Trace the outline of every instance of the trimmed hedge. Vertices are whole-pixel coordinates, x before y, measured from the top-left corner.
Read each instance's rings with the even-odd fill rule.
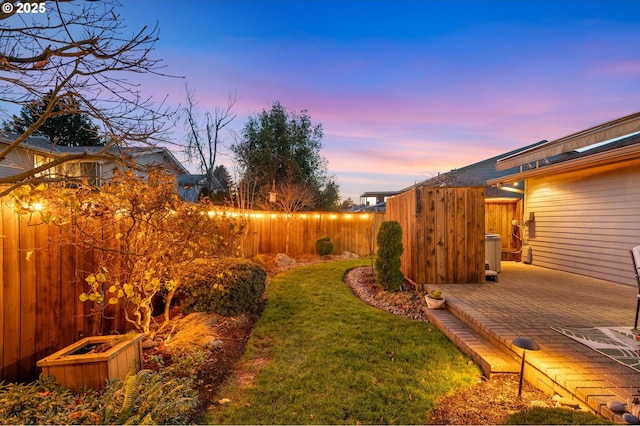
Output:
[[[324,256],[328,255],[332,253],[334,249],[334,245],[333,243],[328,236],[326,236],[316,240],[315,245],[316,251],[319,255]]]
[[[377,243],[378,245],[377,256],[375,260],[375,268],[378,281],[385,290],[390,291],[396,291],[400,289],[404,276],[401,270],[401,262],[400,257],[403,253],[402,238],[402,231],[400,223],[396,221],[386,221],[382,223],[377,236]]]
[[[266,287],[266,273],[263,268],[251,261],[237,258],[217,258],[215,259],[196,259],[190,266],[190,271],[186,276],[176,295],[179,305],[185,314],[196,312],[202,312],[217,313],[223,316],[236,316],[242,313],[249,312],[258,306]]]

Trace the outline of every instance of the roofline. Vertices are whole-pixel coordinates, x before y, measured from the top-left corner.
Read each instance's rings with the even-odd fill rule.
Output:
[[[635,159],[640,157],[640,143],[606,151],[553,164],[493,179],[486,181],[490,185],[498,185],[510,183],[530,178],[584,169],[597,165],[605,165],[621,161]]]
[[[400,191],[367,191],[369,192],[365,192],[360,195],[361,198],[365,197],[370,198],[368,197],[385,196],[391,196],[396,195],[400,193]]]
[[[496,170],[499,171],[522,165],[567,152],[611,139],[623,136],[640,131],[640,111],[632,114],[601,124],[592,127],[534,147],[527,149],[516,154],[505,157],[496,162]]]
[[[160,151],[161,155],[167,155],[171,161],[173,161],[179,167],[180,171],[184,174],[190,174],[188,170],[186,168],[175,156],[168,148],[164,147],[153,147],[156,149],[151,149],[151,153],[155,150],[156,150]]]

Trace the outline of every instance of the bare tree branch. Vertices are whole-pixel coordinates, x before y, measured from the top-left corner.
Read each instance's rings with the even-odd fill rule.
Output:
[[[205,115],[205,124],[203,130],[198,123],[197,110],[197,104],[194,91],[186,87],[187,106],[182,110],[185,115],[185,125],[187,132],[187,144],[185,151],[189,159],[197,161],[200,169],[205,176],[206,187],[211,195],[221,185],[214,176],[218,146],[222,141],[221,134],[222,130],[234,120],[236,116],[231,111],[236,102],[237,98],[235,94],[229,94],[226,108],[215,108],[213,115],[207,112]]]
[[[106,0],[98,2],[46,2],[46,14],[0,14],[0,104],[24,106],[51,93],[48,104],[37,121],[0,152],[0,166],[9,153],[21,145],[51,116],[63,114],[85,114],[98,126],[110,147],[134,144],[153,144],[166,139],[167,126],[171,123],[174,112],[144,95],[138,85],[126,78],[134,73],[147,73],[163,75],[161,61],[150,56],[158,39],[158,26],[144,27],[129,34],[117,10],[119,3],[114,0]],[[78,101],[72,109],[52,112],[57,100],[72,97]],[[74,156],[66,156],[63,161],[75,161]],[[24,173],[19,173],[14,179],[24,178]],[[101,154],[110,155],[106,149]]]

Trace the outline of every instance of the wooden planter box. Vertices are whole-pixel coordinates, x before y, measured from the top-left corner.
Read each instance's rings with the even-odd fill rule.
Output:
[[[135,335],[130,339],[119,342],[124,337],[116,335],[87,337],[37,362],[37,366],[42,368],[43,376],[54,376],[56,381],[71,389],[76,390],[85,387],[101,390],[105,387],[107,380],[123,378],[129,371],[136,372],[141,369],[143,360],[141,343],[144,337],[143,333]],[[84,353],[89,347],[107,342],[112,343],[112,347],[105,352],[95,353]]]

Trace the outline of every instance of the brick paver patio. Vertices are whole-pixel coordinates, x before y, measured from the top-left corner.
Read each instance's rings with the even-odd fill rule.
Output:
[[[621,420],[606,407],[609,400],[626,401],[640,394],[640,373],[613,360],[551,329],[551,327],[568,327],[633,326],[636,304],[637,288],[633,287],[521,263],[503,262],[498,282],[488,282],[484,284],[461,284],[429,285],[443,290],[449,310],[516,362],[520,362],[522,350],[512,346],[512,340],[520,336],[532,338],[540,345],[541,351],[526,353],[525,379],[551,395],[555,394],[579,402],[582,406],[613,420]]]

